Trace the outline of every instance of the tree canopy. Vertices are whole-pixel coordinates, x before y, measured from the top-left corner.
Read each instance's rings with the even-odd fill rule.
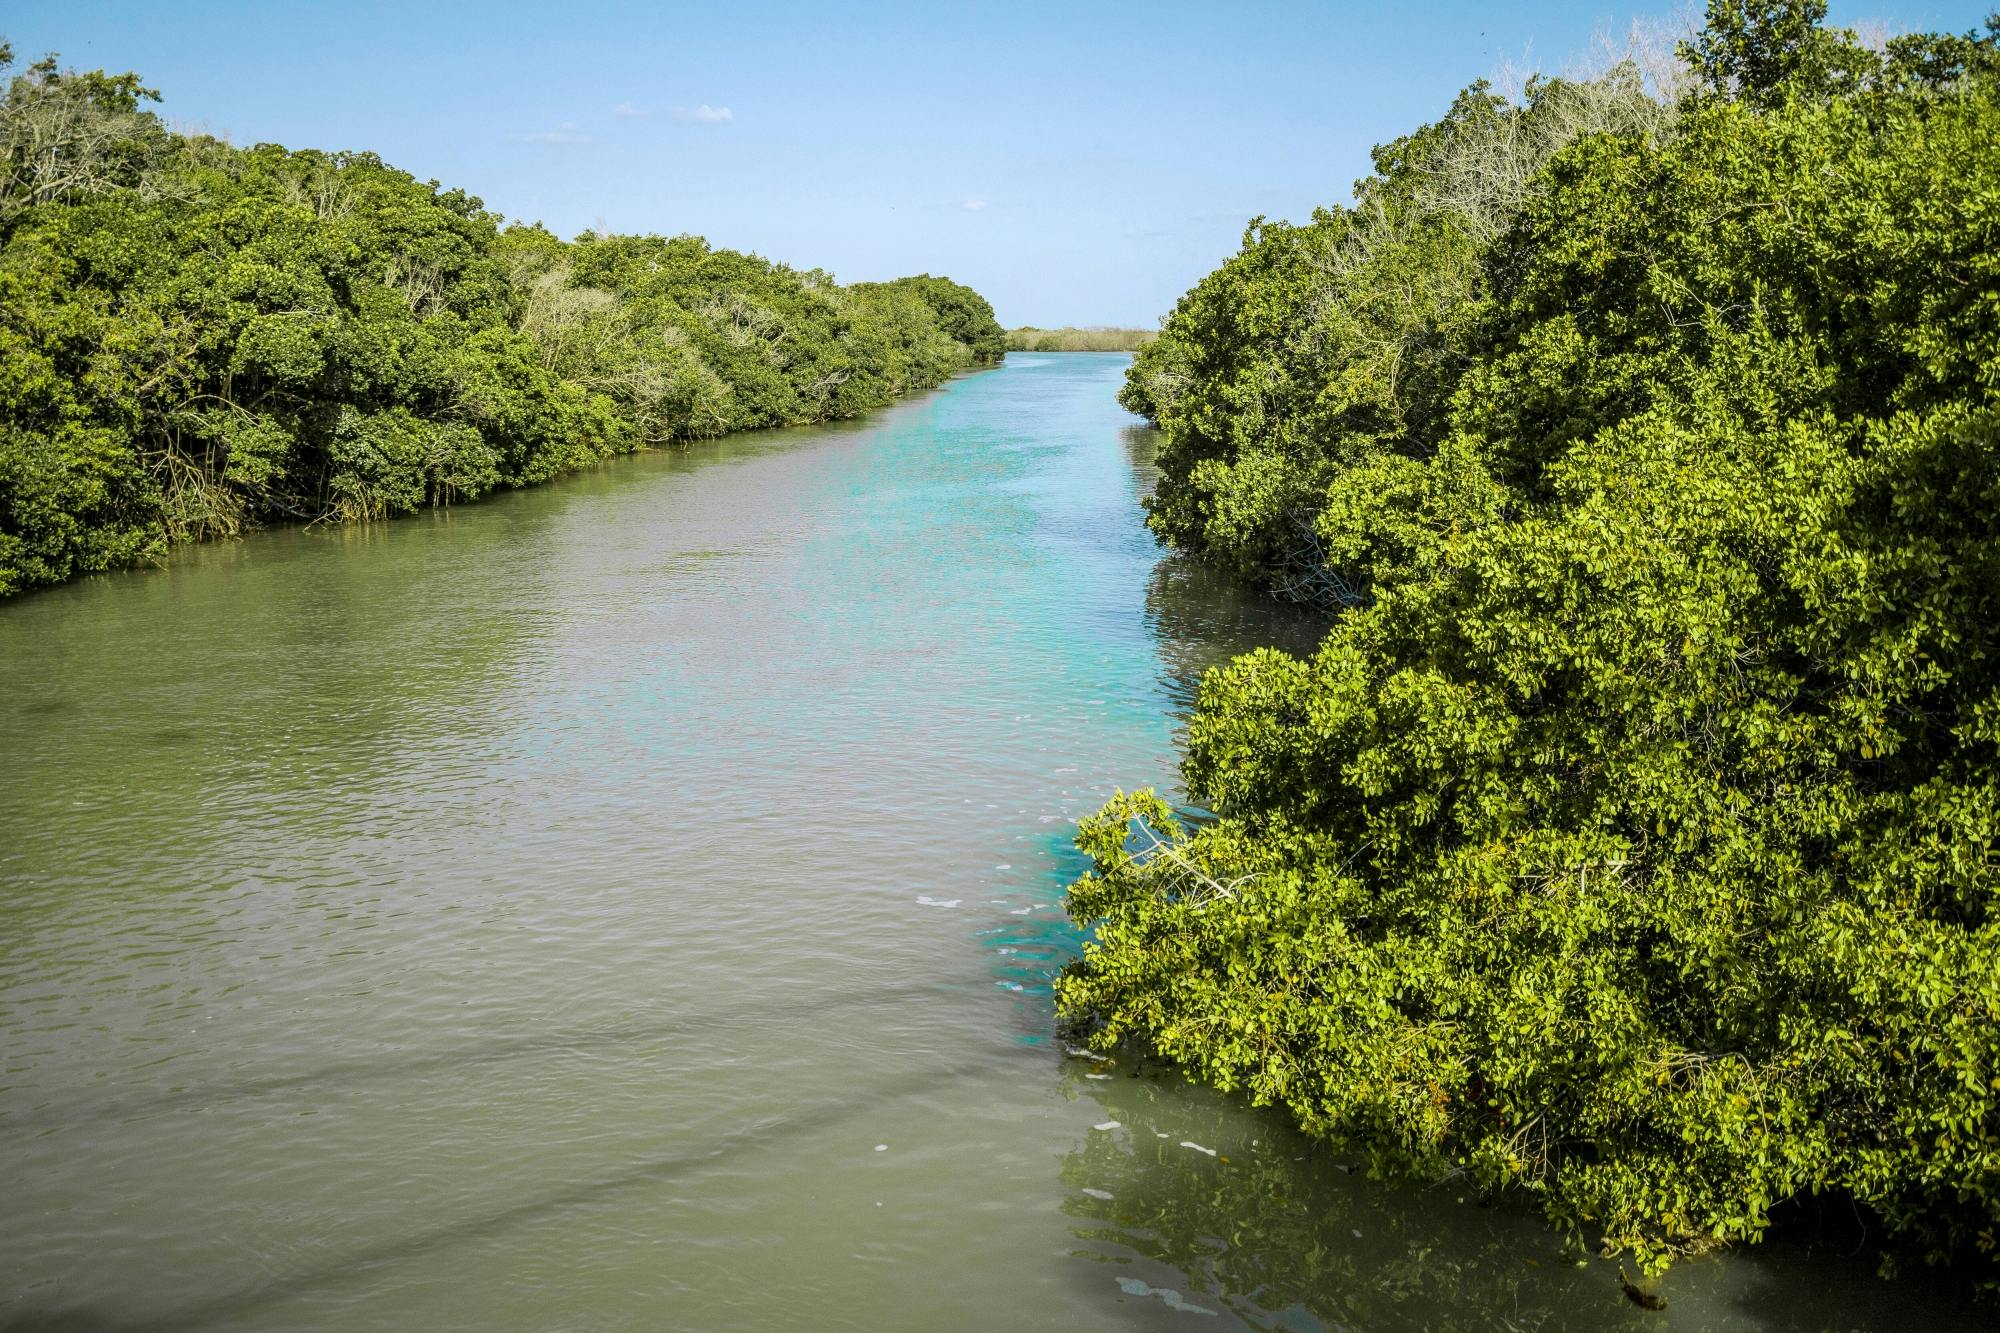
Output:
[[[1517,101],[1475,84],[1437,122],[1377,151],[1375,176],[1303,225],[1254,222],[1240,253],[1190,291],[1134,364],[1123,398],[1165,431],[1153,524],[1163,538],[1337,614],[1311,659],[1260,651],[1209,676],[1193,721],[1185,778],[1204,811],[1178,812],[1149,792],[1119,797],[1082,828],[1095,870],[1071,888],[1070,911],[1094,933],[1058,992],[1064,1012],[1102,1044],[1137,1038],[1219,1085],[1288,1107],[1312,1132],[1371,1146],[1377,1164],[1524,1193],[1556,1219],[1658,1268],[1674,1256],[1760,1237],[1787,1206],[1820,1197],[1855,1207],[1889,1264],[1923,1261],[2000,1292],[2000,483],[2000,35],[1917,35],[1870,50],[1799,0],[1716,0],[1673,88],[1626,63],[1595,79],[1534,81]]]
[[[855,286],[686,237],[585,235],[567,243],[537,226],[509,225],[466,192],[418,180],[371,155],[247,147],[171,132],[144,106],[159,97],[135,75],[63,71],[52,56],[13,76],[0,103],[0,595],[158,556],[170,546],[273,520],[372,519],[542,481],[612,454],[724,432],[853,416],[1000,356],[1002,332],[986,302],[968,288],[932,275]]]

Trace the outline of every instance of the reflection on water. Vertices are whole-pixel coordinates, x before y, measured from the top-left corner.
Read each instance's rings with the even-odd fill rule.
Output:
[[[1140,1287],[1174,1291],[1179,1303],[1213,1308],[1250,1327],[1298,1329],[1761,1329],[1810,1330],[1973,1326],[1929,1302],[1921,1288],[1886,1284],[1861,1267],[1813,1259],[1788,1246],[1681,1265],[1659,1287],[1669,1302],[1664,1316],[1617,1299],[1618,1268],[1512,1207],[1492,1207],[1457,1181],[1415,1188],[1370,1180],[1358,1154],[1343,1155],[1302,1137],[1276,1117],[1246,1116],[1233,1100],[1189,1087],[1174,1070],[1129,1055],[1114,1061],[1079,1055],[1066,1068],[1072,1093],[1100,1117],[1062,1162],[1078,1257],[1096,1261],[1136,1296]]]
[[[1177,739],[1201,671],[1256,643],[1308,648],[1321,626],[1158,550],[1140,520],[1153,440],[1113,404],[1122,356],[1024,356],[870,420],[625,459],[548,487],[376,528],[289,530],[184,552],[165,568],[87,580],[0,605],[0,1328],[741,1328],[1614,1327],[1637,1318],[1605,1264],[1582,1267],[1540,1223],[1441,1191],[1375,1185],[1260,1112],[1142,1064],[1073,1060],[1050,1030],[1049,980],[1078,947],[1059,895],[1082,866],[1070,830],[1118,785],[1174,785]],[[1774,1254],[1677,1271],[1665,1328],[1899,1327],[1888,1291],[1843,1263]]]
[[[1148,621],[1156,628],[1165,688],[1177,711],[1191,709],[1203,674],[1219,662],[1214,648],[1218,641],[1276,647],[1302,657],[1311,654],[1324,632],[1327,619],[1318,613],[1260,596],[1215,568],[1176,552],[1161,557],[1148,584],[1146,603]]]
[[[1148,623],[1155,632],[1164,686],[1175,712],[1184,713],[1192,707],[1203,674],[1246,646],[1273,646],[1299,656],[1311,655],[1329,622],[1324,614],[1262,595],[1220,569],[1180,553],[1161,551],[1148,581],[1145,606]],[[1142,424],[1125,426],[1119,433],[1137,497],[1150,497],[1157,479],[1155,463],[1161,441],[1161,432]]]

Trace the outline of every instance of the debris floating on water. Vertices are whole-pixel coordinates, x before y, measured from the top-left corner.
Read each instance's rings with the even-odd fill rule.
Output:
[[[1104,1201],[1111,1201],[1115,1196],[1110,1192],[1090,1187],[1083,1187],[1080,1192],[1087,1196]]]
[[[1109,1120],[1096,1124],[1093,1128],[1099,1131],[1107,1131],[1114,1130],[1121,1127],[1121,1123],[1115,1120]]]
[[[884,1152],[888,1150],[889,1145],[885,1144],[876,1144],[873,1151],[880,1152]]]
[[[1655,1293],[1644,1290],[1631,1280],[1621,1266],[1619,1273],[1621,1287],[1628,1300],[1643,1309],[1656,1312],[1665,1310],[1667,1306],[1666,1300]]]
[[[1218,1155],[1216,1149],[1206,1147],[1191,1141],[1181,1141],[1180,1146],[1198,1151],[1213,1157]]]
[[[1214,1316],[1217,1311],[1186,1302],[1177,1290],[1161,1287],[1153,1287],[1138,1279],[1125,1277],[1115,1279],[1119,1286],[1126,1294],[1136,1296],[1156,1296],[1170,1308],[1180,1312]]]

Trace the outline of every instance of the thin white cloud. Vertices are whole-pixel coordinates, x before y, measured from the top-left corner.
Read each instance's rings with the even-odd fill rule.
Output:
[[[574,145],[592,142],[593,136],[580,131],[574,123],[564,122],[557,129],[526,134],[519,137],[522,142],[548,144]]]
[[[678,107],[673,110],[674,119],[695,121],[706,124],[721,124],[733,122],[733,111],[728,107],[702,104],[692,108]]]
[[[988,203],[984,198],[974,197],[965,200],[961,206],[965,211],[979,211],[988,207]]]
[[[621,119],[642,119],[650,116],[654,113],[649,109],[641,107],[629,101],[622,101],[614,109],[613,114]]]

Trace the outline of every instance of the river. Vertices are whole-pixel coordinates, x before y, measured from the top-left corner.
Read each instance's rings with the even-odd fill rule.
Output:
[[[1614,1264],[1578,1260],[1540,1221],[1444,1187],[1381,1184],[1260,1112],[1143,1061],[1078,1059],[1050,1031],[1049,976],[1075,948],[1059,892],[1080,867],[1071,825],[1119,785],[1173,785],[1179,731],[1200,670],[1256,643],[1310,644],[1315,626],[1157,550],[1141,521],[1152,438],[1113,402],[1124,355],[1023,355],[859,423],[750,436],[624,459],[543,488],[375,527],[272,531],[0,604],[0,1328],[505,1329],[1947,1328],[1955,1317],[1845,1256],[1787,1245],[1676,1269],[1663,1315],[1627,1303]]]

